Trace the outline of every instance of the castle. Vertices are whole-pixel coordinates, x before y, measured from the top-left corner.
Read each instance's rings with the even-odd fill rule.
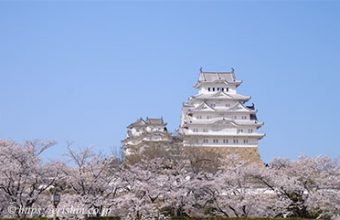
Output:
[[[223,157],[231,154],[235,154],[248,161],[258,163],[262,163],[258,151],[258,142],[265,135],[256,131],[264,124],[256,119],[256,110],[253,103],[250,107],[245,103],[250,100],[250,96],[245,96],[237,93],[237,87],[243,82],[235,78],[234,69],[230,72],[207,72],[200,70],[198,82],[193,86],[199,90],[197,94],[192,96],[184,103],[182,108],[181,123],[176,136],[180,138],[184,150],[191,152],[213,152]],[[124,156],[141,153],[149,143],[170,143],[173,137],[167,132],[166,125],[162,119],[153,119],[147,118],[146,120],[140,119],[128,126],[128,133],[127,137],[123,142]]]

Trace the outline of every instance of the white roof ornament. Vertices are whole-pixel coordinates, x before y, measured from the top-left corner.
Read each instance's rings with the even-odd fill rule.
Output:
[[[233,76],[234,81],[233,79],[234,83],[236,80],[236,78],[234,72],[235,71],[233,67],[231,68],[231,72]]]

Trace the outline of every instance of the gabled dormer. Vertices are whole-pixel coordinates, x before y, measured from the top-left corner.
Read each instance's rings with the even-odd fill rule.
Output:
[[[190,110],[194,112],[195,111],[200,111],[213,112],[216,110],[205,102],[202,102],[201,104],[196,107]]]

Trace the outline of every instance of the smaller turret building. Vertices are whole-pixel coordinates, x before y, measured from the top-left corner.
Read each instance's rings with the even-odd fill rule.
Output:
[[[123,145],[124,157],[142,153],[145,149],[147,147],[153,144],[160,144],[169,143],[171,140],[171,135],[167,132],[166,124],[163,120],[163,118],[146,118],[146,120],[141,118],[136,121],[128,126],[127,137],[122,141]]]

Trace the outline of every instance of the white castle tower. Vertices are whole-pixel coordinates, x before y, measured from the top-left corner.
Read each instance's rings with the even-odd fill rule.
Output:
[[[131,124],[126,128],[128,128],[127,137],[122,141],[123,147],[124,155],[127,156],[142,154],[145,149],[149,146],[153,144],[160,144],[169,143],[171,140],[171,135],[167,132],[166,124],[163,120],[163,118],[146,118],[146,120],[140,118],[135,122]]]
[[[264,123],[257,121],[255,105],[249,106],[244,105],[251,97],[238,94],[236,89],[243,81],[236,80],[233,69],[231,72],[204,72],[201,70],[198,81],[194,87],[198,89],[198,94],[190,97],[183,105],[181,120],[180,134],[183,136],[183,143],[184,147],[206,148],[228,148],[230,153],[231,148],[245,149],[253,148],[257,152],[258,141],[265,135],[256,132]]]

